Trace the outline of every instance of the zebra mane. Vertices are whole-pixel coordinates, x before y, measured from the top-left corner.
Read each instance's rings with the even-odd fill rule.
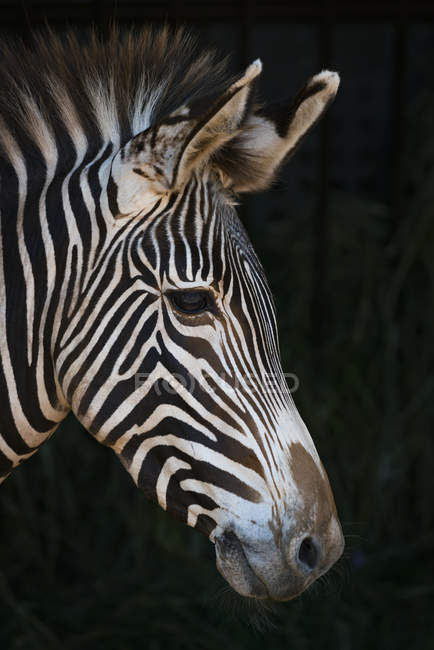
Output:
[[[94,30],[88,30],[84,35],[70,31],[63,35],[56,35],[50,29],[34,34],[30,46],[16,40],[3,43],[0,50],[0,154],[11,161],[16,153],[16,145],[29,156],[31,151],[42,152],[46,161],[51,153],[57,156],[65,137],[73,139],[74,143],[85,142],[88,150],[93,142],[95,149],[108,141],[120,146],[130,138],[188,102],[195,102],[220,92],[230,83],[225,61],[217,61],[214,51],[197,52],[197,43],[183,28],[173,29],[166,26],[161,28],[146,27],[133,31],[112,27],[105,39]]]

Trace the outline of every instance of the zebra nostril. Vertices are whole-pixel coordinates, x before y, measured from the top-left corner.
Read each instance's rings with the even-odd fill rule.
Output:
[[[298,561],[302,564],[304,568],[308,568],[311,572],[317,565],[319,557],[319,553],[317,548],[314,542],[311,537],[306,537],[301,543],[299,548],[298,555]]]

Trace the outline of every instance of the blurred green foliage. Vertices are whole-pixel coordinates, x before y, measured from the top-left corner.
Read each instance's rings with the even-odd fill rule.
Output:
[[[399,192],[399,215],[366,197],[337,192],[331,196],[325,284],[325,337],[318,346],[310,309],[315,289],[311,205],[294,213],[290,206],[251,225],[250,231],[277,300],[284,370],[297,373],[301,385],[294,398],[312,433],[330,478],[347,541],[345,557],[334,570],[296,601],[263,608],[235,596],[215,570],[213,547],[204,537],[177,522],[143,498],[110,451],[100,447],[70,416],[43,450],[10,477],[1,488],[0,648],[15,650],[161,650],[309,649],[351,650],[416,648],[423,650],[434,648],[434,447],[433,443],[434,401],[433,299],[434,285],[434,137],[430,131],[433,99],[423,97],[411,113]]]

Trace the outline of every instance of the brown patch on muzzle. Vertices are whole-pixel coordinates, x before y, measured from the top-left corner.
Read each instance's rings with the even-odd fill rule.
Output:
[[[332,517],[337,518],[337,514],[334,499],[328,479],[322,464],[320,465],[325,475],[322,475],[318,466],[308,452],[301,443],[297,442],[292,444],[290,448],[291,459],[290,464],[291,471],[293,478],[301,497],[300,509],[297,513],[297,522],[299,526],[308,528],[312,521],[312,514],[316,511],[315,531],[318,535],[326,528]]]

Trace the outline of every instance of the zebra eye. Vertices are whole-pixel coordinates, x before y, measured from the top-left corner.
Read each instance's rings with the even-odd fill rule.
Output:
[[[184,313],[193,314],[201,313],[210,308],[210,300],[208,292],[204,291],[190,291],[182,292],[178,291],[170,294],[169,296],[172,303],[178,310]]]

